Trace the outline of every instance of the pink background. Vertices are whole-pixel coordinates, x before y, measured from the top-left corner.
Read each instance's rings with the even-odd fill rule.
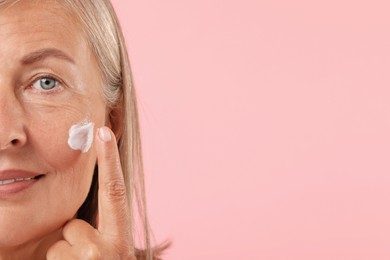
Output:
[[[170,237],[174,244],[166,256],[167,260],[236,259],[298,260],[347,259],[390,259],[390,51],[390,21],[388,1],[371,1],[249,0],[233,1],[195,0],[189,1],[173,0],[115,1],[128,41],[135,81],[138,88],[144,145],[150,218],[158,242]]]

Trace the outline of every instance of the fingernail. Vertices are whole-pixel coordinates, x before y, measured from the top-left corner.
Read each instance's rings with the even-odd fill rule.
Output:
[[[99,137],[103,142],[107,142],[111,140],[111,135],[109,131],[106,127],[101,127],[103,128],[99,128]]]

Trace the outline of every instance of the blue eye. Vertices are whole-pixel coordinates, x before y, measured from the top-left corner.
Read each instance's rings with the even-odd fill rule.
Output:
[[[41,89],[46,90],[50,90],[57,86],[58,85],[58,81],[56,79],[48,77],[43,77],[45,78],[41,78],[34,82],[33,87],[40,90]]]

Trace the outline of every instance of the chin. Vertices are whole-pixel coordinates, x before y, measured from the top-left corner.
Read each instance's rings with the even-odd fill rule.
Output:
[[[18,220],[14,218],[10,221],[9,219],[4,219],[4,215],[0,217],[0,250],[15,249],[20,246],[25,245],[31,243],[33,247],[34,242],[37,242],[43,239],[49,239],[52,237],[61,237],[61,226],[65,223],[56,223],[48,224],[48,221],[42,220],[41,223],[31,223],[28,218]]]

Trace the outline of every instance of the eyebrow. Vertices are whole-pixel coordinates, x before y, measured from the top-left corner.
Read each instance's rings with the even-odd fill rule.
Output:
[[[54,48],[44,48],[46,49],[41,49],[28,54],[21,59],[21,64],[25,65],[29,65],[36,62],[41,61],[47,58],[52,57],[62,59],[71,63],[75,64],[74,60],[68,55],[62,51]]]

